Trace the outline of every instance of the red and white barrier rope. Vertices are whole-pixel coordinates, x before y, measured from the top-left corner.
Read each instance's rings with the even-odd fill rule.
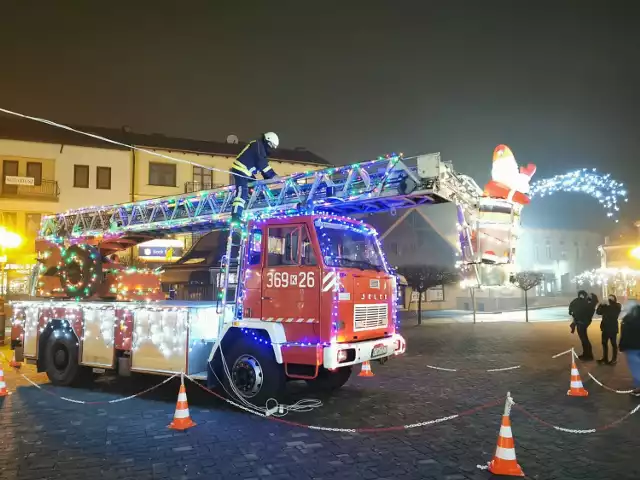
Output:
[[[30,379],[26,375],[22,374],[20,375],[33,386],[45,393],[67,402],[78,404],[90,405],[113,404],[118,403],[132,399],[145,394],[156,389],[172,380],[179,375],[174,375],[165,379],[165,380],[147,389],[132,395],[126,397],[114,399],[107,401],[86,401],[74,399],[58,395],[55,393],[44,388]]]
[[[548,422],[542,419],[533,413],[529,412],[519,405],[515,403],[514,407],[532,419],[543,425],[565,433],[578,434],[589,434],[598,432],[608,430],[616,426],[639,411],[640,409],[640,404],[620,418],[608,424],[594,428],[586,429],[575,429],[558,426]]]
[[[497,372],[509,371],[518,369],[522,368],[522,365],[517,365],[508,367],[488,369],[462,369],[441,367],[427,364],[426,367],[430,369],[441,371],[450,372],[468,371],[481,372],[486,372],[490,373]],[[558,358],[567,354],[571,353],[574,349],[570,349],[563,352],[557,354],[551,357],[553,359]]]
[[[442,417],[422,422],[398,426],[362,428],[348,428],[330,427],[306,424],[282,419],[278,417],[268,416],[259,411],[253,410],[211,390],[186,374],[185,376],[203,390],[233,406],[257,416],[288,425],[312,430],[345,433],[374,433],[406,430],[425,427],[436,424],[456,419],[461,417],[470,415],[482,410],[490,408],[502,404],[502,399],[456,414]]]
[[[597,384],[605,389],[614,393],[621,394],[629,394],[634,391],[633,389],[625,390],[617,390],[605,385],[596,378],[591,372],[587,372],[587,373],[592,380]]]

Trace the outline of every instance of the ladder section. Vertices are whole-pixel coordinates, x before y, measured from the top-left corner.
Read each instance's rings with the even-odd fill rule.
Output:
[[[467,177],[457,174],[449,163],[442,162],[438,153],[404,159],[400,156],[391,156],[368,162],[296,174],[288,177],[253,182],[245,211],[249,218],[266,217],[287,213],[319,211],[336,214],[374,213],[426,204],[450,202],[462,203],[467,208],[475,208],[483,191]],[[229,222],[234,191],[233,185],[221,188],[124,204],[80,209],[45,217],[42,222],[40,236],[45,238],[58,237],[70,238],[97,237],[108,235],[120,236],[137,233],[157,234],[166,231],[190,231],[209,230],[225,227]]]
[[[235,305],[234,319],[242,319],[242,302],[238,302],[242,289],[243,278],[242,271],[245,245],[244,230],[239,223],[233,222],[230,224],[229,235],[227,241],[225,254],[222,259],[222,263],[221,274],[219,278],[220,288],[217,304],[217,313],[222,315],[221,326],[228,322],[227,315],[227,305]],[[235,279],[233,298],[230,298],[229,291],[232,284],[231,278]]]

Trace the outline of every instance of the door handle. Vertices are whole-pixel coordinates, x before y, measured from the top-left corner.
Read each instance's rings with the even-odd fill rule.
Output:
[[[262,297],[262,300],[272,300],[272,297]]]

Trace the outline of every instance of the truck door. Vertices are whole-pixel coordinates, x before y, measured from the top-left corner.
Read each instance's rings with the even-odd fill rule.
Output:
[[[306,225],[302,224],[278,225],[269,226],[267,231],[266,254],[262,279],[262,319],[266,321],[297,325],[287,329],[287,339],[294,341],[312,341],[311,337],[317,337],[319,330],[319,281],[320,269],[314,247]]]

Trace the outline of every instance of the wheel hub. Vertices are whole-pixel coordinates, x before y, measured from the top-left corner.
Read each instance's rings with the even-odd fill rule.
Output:
[[[236,389],[246,398],[250,398],[256,395],[260,390],[264,381],[262,368],[259,362],[255,358],[250,355],[241,355],[235,362],[231,371],[231,378]]]
[[[53,357],[53,361],[55,368],[59,370],[63,370],[67,367],[69,359],[68,353],[66,349],[61,346],[54,353]]]

